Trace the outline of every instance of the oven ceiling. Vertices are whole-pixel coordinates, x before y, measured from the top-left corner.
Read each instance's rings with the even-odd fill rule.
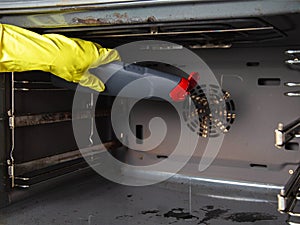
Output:
[[[231,0],[227,1],[221,0],[191,0],[187,1],[179,0],[160,0],[134,1],[123,0],[115,1],[83,0],[69,1],[47,0],[28,0],[24,1],[16,0],[5,0],[0,2],[0,23],[7,23],[29,28],[53,28],[64,27],[95,26],[137,24],[157,22],[192,21],[220,19],[258,17],[270,15],[280,15],[300,12],[300,2],[296,0],[283,1],[261,0],[252,0],[248,1],[242,0]]]
[[[298,26],[300,7],[300,1],[267,1],[263,0],[239,1],[206,0],[202,1],[163,0],[131,1],[126,0],[116,1],[79,0],[70,2],[68,1],[46,0],[27,1],[8,0],[0,2],[0,23],[12,24],[31,29],[40,33],[60,33],[72,37],[78,37],[100,42],[108,47],[112,47],[135,40],[155,39],[166,40],[194,48],[211,47],[219,47],[223,48],[230,47],[234,44],[252,44],[275,45],[298,44],[298,39],[299,30]]]

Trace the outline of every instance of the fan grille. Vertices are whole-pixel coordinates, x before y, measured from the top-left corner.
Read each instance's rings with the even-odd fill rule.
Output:
[[[198,85],[190,91],[190,100],[185,101],[184,104],[183,117],[188,126],[193,132],[197,132],[198,135],[202,137],[216,137],[223,133],[227,133],[230,129],[234,121],[236,116],[235,111],[235,105],[228,91],[223,91],[219,89],[217,85]],[[189,105],[193,103],[193,106]]]

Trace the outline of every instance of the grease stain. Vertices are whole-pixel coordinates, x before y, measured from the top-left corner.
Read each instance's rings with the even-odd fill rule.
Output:
[[[273,220],[277,220],[278,217],[270,214],[255,212],[240,212],[242,213],[237,213],[231,214],[227,217],[224,219],[230,220],[234,222],[253,222],[251,223],[258,221]]]

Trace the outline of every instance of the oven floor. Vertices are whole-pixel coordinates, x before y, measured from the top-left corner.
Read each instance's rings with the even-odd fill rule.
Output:
[[[190,224],[217,225],[253,224],[258,225],[276,224],[280,225],[285,224],[286,216],[278,213],[276,203],[272,203],[258,202],[260,203],[227,200],[193,195],[193,191],[177,191],[164,188],[160,185],[156,185],[144,187],[130,187],[119,185],[103,179],[98,175],[91,173],[85,176],[82,176],[60,185],[53,189],[36,194],[35,196],[13,204],[0,210],[0,225],[40,225],[56,224],[63,225],[67,224],[78,225],[136,225],[141,224],[146,225],[169,224],[183,225]]]

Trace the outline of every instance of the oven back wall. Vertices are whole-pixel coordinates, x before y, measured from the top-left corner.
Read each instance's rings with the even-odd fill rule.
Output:
[[[298,118],[300,109],[299,98],[285,96],[284,93],[297,90],[297,88],[285,87],[284,82],[300,82],[300,70],[291,69],[284,62],[288,57],[283,53],[289,47],[267,47],[265,48],[200,49],[195,51],[207,64],[213,71],[222,88],[230,93],[236,107],[236,118],[225,138],[218,154],[212,165],[206,170],[201,173],[198,169],[200,160],[203,155],[208,140],[201,137],[196,150],[188,164],[181,170],[182,174],[200,177],[214,178],[255,182],[282,185],[289,179],[289,169],[295,169],[299,159],[299,150],[280,150],[274,147],[274,131],[280,121],[286,124]],[[168,155],[173,151],[178,139],[180,127],[175,111],[167,105],[163,106],[161,102],[149,101],[142,101],[131,111],[131,126],[133,130],[138,126],[142,126],[144,138],[149,137],[148,122],[152,116],[161,116],[167,124],[168,132],[164,141],[156,148],[150,152],[136,151],[130,151],[127,161],[136,164],[143,165],[155,162]],[[141,149],[143,149],[143,143],[133,143]],[[201,68],[199,70],[201,76]]]

